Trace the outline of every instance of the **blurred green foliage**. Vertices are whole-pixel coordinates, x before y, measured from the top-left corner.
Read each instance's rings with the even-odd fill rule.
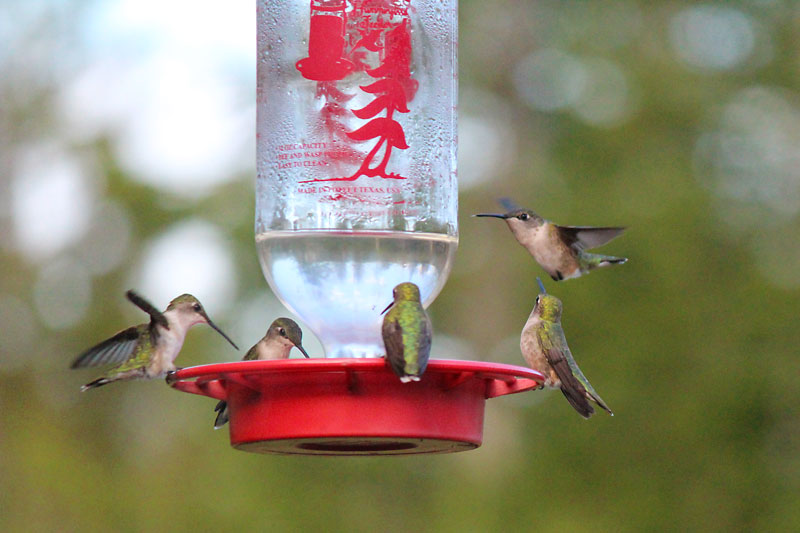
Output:
[[[2,336],[12,340],[21,327],[33,327],[33,341],[23,354],[3,347],[0,363],[0,531],[152,531],[235,530],[306,531],[797,531],[800,527],[800,384],[798,308],[797,213],[782,214],[780,255],[765,264],[779,266],[794,283],[777,283],[762,260],[762,239],[774,237],[776,213],[743,197],[726,196],[698,163],[698,142],[718,121],[724,101],[753,86],[774,88],[793,103],[800,88],[796,43],[800,40],[800,10],[792,1],[743,1],[705,4],[739,10],[758,31],[754,47],[769,39],[768,58],[723,69],[704,69],[681,60],[670,40],[671,23],[694,2],[460,1],[461,110],[468,114],[471,94],[485,94],[513,110],[502,125],[518,147],[504,171],[461,191],[460,249],[449,282],[431,309],[436,332],[462,339],[483,359],[522,364],[515,342],[536,297],[535,276],[542,274],[500,222],[469,217],[494,208],[491,198],[507,195],[564,225],[628,225],[629,232],[602,250],[629,257],[629,263],[547,288],[565,303],[563,323],[572,350],[586,375],[617,415],[580,419],[558,392],[540,391],[489,401],[483,446],[475,451],[447,456],[380,458],[311,458],[250,455],[229,448],[226,430],[213,432],[212,400],[174,392],[159,381],[118,384],[80,395],[77,388],[95,375],[66,369],[76,353],[139,317],[122,299],[136,258],[148,241],[173,223],[194,215],[220,226],[232,245],[238,285],[235,302],[265,288],[253,246],[253,175],[244,173],[198,201],[175,198],[132,180],[109,148],[113,132],[72,148],[93,155],[105,180],[103,195],[127,208],[133,238],[125,263],[93,280],[88,314],[71,328],[50,330],[41,320],[3,313]],[[627,118],[614,125],[591,125],[568,111],[546,112],[525,105],[511,74],[527,53],[553,46],[576,56],[610,59],[625,71],[636,100]],[[22,57],[0,71],[0,141],[13,148],[43,136],[53,122],[52,100],[58,79],[30,79],[18,70]],[[1,216],[0,294],[32,310],[38,265],[13,249],[8,201]],[[178,363],[188,366],[231,356],[212,331],[199,328],[190,334]],[[3,158],[2,197],[10,198],[10,158]],[[223,329],[235,318],[208,310]],[[729,222],[746,216],[746,229]]]

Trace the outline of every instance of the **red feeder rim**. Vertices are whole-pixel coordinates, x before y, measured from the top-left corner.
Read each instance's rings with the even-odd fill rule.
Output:
[[[171,386],[182,391],[211,397],[228,403],[231,446],[241,450],[262,453],[317,455],[385,455],[457,452],[477,448],[482,442],[485,399],[531,390],[544,384],[544,375],[532,369],[505,364],[457,360],[431,360],[420,382],[401,383],[381,358],[357,359],[348,358],[332,359],[319,358],[263,361],[244,361],[188,367],[177,372]],[[209,412],[209,425],[214,419]]]

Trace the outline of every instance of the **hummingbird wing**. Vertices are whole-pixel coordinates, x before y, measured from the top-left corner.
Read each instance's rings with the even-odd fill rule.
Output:
[[[140,333],[142,327],[147,327],[146,323],[138,326],[134,326],[121,331],[109,338],[90,348],[75,359],[70,368],[94,367],[109,364],[116,364],[121,363],[129,358],[134,352],[139,341]]]
[[[425,319],[422,324],[419,335],[418,348],[418,365],[420,373],[421,374],[425,371],[430,355],[432,340],[432,323],[423,308],[421,311],[424,315]]]
[[[167,319],[162,313],[146,300],[132,290],[129,290],[125,293],[127,298],[138,307],[149,315],[150,315],[152,323],[160,325],[166,329],[169,329],[169,325]]]
[[[517,205],[514,201],[507,197],[502,197],[497,199],[498,203],[508,211],[512,211],[523,208],[521,206]]]
[[[109,371],[110,376],[128,373],[131,371],[143,371],[150,362],[154,354],[154,348],[156,337],[154,336],[155,328],[148,324],[140,325],[139,336],[139,340],[135,345],[133,351],[127,359],[123,360],[120,364]]]
[[[570,353],[567,351],[567,358],[571,371],[584,388],[587,395],[603,409],[613,416],[613,412],[596,392],[575,362]]]
[[[573,372],[573,365],[577,368],[568,347],[560,323],[549,323],[545,328],[541,328],[536,332],[548,363],[554,370],[561,383],[560,389],[572,407],[584,418],[588,418],[593,414],[594,410],[586,397],[586,389]]]
[[[251,347],[245,355],[242,360],[257,360],[258,358],[258,353],[257,346],[258,348],[258,343]]]
[[[601,227],[579,226],[562,226],[556,225],[560,237],[570,248],[581,250],[595,248],[607,243],[624,232],[626,228],[622,227]]]
[[[389,363],[395,373],[401,376],[405,374],[405,366],[403,336],[403,330],[399,322],[392,315],[387,315],[383,322],[382,331],[382,335],[386,351],[386,356]]]
[[[271,360],[282,359],[285,352],[285,348],[279,340],[275,338],[269,338],[266,336],[249,349],[243,360]]]
[[[214,425],[214,429],[219,429],[229,421],[229,417],[228,413],[227,402],[224,400],[220,400],[216,405],[214,410],[218,413],[215,419]]]

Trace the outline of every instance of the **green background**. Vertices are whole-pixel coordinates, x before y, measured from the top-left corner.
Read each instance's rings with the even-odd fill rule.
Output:
[[[316,530],[321,531],[792,531],[800,529],[800,401],[798,351],[800,163],[800,6],[791,1],[683,2],[460,1],[460,117],[463,143],[481,126],[502,144],[461,145],[460,248],[448,284],[429,310],[446,356],[522,364],[517,338],[536,296],[535,277],[544,275],[499,221],[470,218],[473,213],[497,210],[494,198],[507,195],[564,225],[628,225],[628,232],[601,251],[629,257],[629,263],[547,288],[564,302],[563,324],[576,360],[617,416],[579,417],[557,391],[540,391],[488,401],[483,446],[472,452],[441,456],[370,458],[277,457],[242,453],[229,448],[227,431],[212,431],[212,400],[174,392],[159,381],[118,384],[82,394],[77,389],[96,374],[66,368],[79,351],[142,317],[125,299],[140,254],[169,227],[188,219],[202,219],[224,234],[235,268],[235,285],[224,306],[208,314],[242,346],[256,341],[237,334],[235,308],[262,291],[275,314],[284,313],[267,290],[253,247],[253,167],[229,170],[230,178],[198,198],[169,193],[133,178],[114,150],[124,140],[108,129],[78,139],[60,125],[55,103],[62,83],[82,63],[91,63],[91,47],[80,40],[81,24],[100,2],[36,3],[39,15],[26,17],[9,53],[0,55],[0,231],[0,531]],[[127,254],[110,271],[91,277],[89,305],[78,321],[56,327],[42,317],[41,275],[50,264],[85,247],[92,233],[44,258],[26,255],[15,238],[13,207],[17,153],[52,138],[92,161],[103,182],[99,199],[123,207],[130,224]],[[189,334],[178,363],[185,366],[237,358],[211,329],[198,327]],[[538,72],[556,97],[548,103],[524,96],[530,72]],[[19,3],[0,2],[0,40],[17,18]],[[254,62],[238,86],[242,102],[253,102]],[[145,21],[171,15],[144,12]],[[544,71],[541,57],[558,59]],[[576,83],[584,88],[578,96],[568,93]]]

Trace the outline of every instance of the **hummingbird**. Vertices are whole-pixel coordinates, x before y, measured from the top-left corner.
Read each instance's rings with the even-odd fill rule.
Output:
[[[305,357],[310,358],[302,344],[302,330],[295,321],[289,318],[282,317],[274,320],[268,329],[264,337],[251,347],[242,360],[269,360],[288,359],[292,348],[297,347]],[[214,410],[218,413],[214,423],[214,429],[218,429],[228,422],[229,418],[226,400],[220,400]]]
[[[499,201],[508,211],[504,213],[481,213],[473,216],[480,217],[492,217],[504,219],[517,240],[533,257],[540,266],[556,281],[578,277],[600,267],[625,263],[627,258],[591,253],[584,251],[605,244],[622,233],[625,227],[559,226],[545,219],[529,209],[517,207],[506,197]]]
[[[117,364],[103,376],[81,387],[82,391],[102,386],[115,381],[158,378],[176,371],[174,362],[182,347],[187,331],[195,324],[207,324],[223,336],[234,348],[238,349],[235,343],[213,323],[206,313],[201,303],[192,295],[184,294],[172,300],[163,313],[134,291],[128,290],[125,295],[130,301],[150,316],[150,322],[127,328],[94,346],[78,356],[72,364],[71,368],[93,367],[108,364]]]
[[[520,342],[520,348],[523,356],[530,367],[542,373],[546,378],[544,386],[560,389],[572,407],[585,418],[589,418],[594,412],[590,399],[613,416],[613,413],[592,387],[577,365],[568,346],[560,321],[562,314],[562,303],[557,297],[547,294],[540,278],[536,277],[541,291],[536,300],[535,305],[522,331]]]
[[[426,368],[430,353],[432,338],[432,325],[421,303],[421,298],[418,286],[410,282],[405,282],[397,285],[393,290],[393,302],[383,310],[381,314],[386,313],[382,326],[382,334],[385,347],[387,360],[392,369],[402,382],[419,381]]]

